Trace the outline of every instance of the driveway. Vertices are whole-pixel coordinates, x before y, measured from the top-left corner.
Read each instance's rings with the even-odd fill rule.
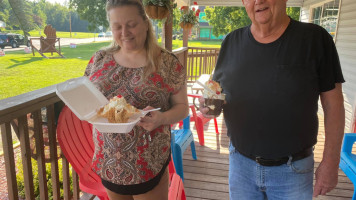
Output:
[[[61,46],[69,46],[70,43],[80,44],[87,43],[102,41],[111,41],[112,39],[112,37],[104,37],[106,38],[100,37],[101,38],[95,37],[97,38],[87,38],[83,39],[65,38],[61,38],[60,40]],[[22,50],[26,47],[25,45],[21,45],[21,46],[17,48],[13,48],[9,46],[6,46],[4,49],[5,52],[20,50]],[[33,45],[37,46],[36,44]],[[57,44],[56,45],[57,47]]]

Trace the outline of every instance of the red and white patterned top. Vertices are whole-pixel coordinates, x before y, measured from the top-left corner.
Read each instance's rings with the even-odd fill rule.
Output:
[[[144,183],[152,179],[160,172],[167,160],[170,153],[170,125],[163,125],[150,132],[136,125],[132,131],[126,134],[110,133],[100,133],[96,131],[93,135],[95,150],[93,160],[93,170],[103,179],[116,184],[123,185],[128,185]],[[114,60],[113,55],[101,50],[97,52],[91,59],[85,71],[85,76],[88,76],[97,88],[109,99],[115,96],[120,95],[124,97],[127,102],[139,109],[143,109],[147,106],[151,106],[156,108],[160,107],[162,112],[169,110],[172,106],[169,101],[171,96],[179,91],[180,88],[185,85],[186,73],[182,66],[174,55],[163,50],[160,57],[160,70],[150,74],[146,80],[143,79],[143,71],[144,67],[138,68],[128,68],[120,65]]]

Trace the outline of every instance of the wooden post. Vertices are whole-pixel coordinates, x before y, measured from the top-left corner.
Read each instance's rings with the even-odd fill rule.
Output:
[[[183,29],[183,47],[188,47],[188,39],[189,33],[191,29]]]
[[[164,32],[165,38],[164,36],[165,44],[164,42],[165,46],[165,47],[168,51],[172,52],[172,37],[173,27],[172,22],[167,22],[169,20],[166,20],[166,22],[164,25]],[[162,39],[163,41],[163,38]]]
[[[191,29],[185,28],[183,28],[183,47],[188,47],[188,37]],[[185,6],[183,9],[183,13],[188,13],[189,11],[189,6]]]

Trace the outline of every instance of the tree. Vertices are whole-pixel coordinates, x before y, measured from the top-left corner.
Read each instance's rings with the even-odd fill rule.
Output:
[[[45,11],[44,12],[46,6],[46,2],[45,0],[41,0],[38,2],[32,2],[31,9],[32,7],[32,14],[33,22],[38,26],[36,27],[42,28],[46,25],[47,17]]]
[[[103,26],[105,31],[105,29],[110,26],[109,25],[106,16],[106,11],[105,9],[106,1],[100,0],[70,0],[70,6],[74,9],[72,10],[76,10],[79,15],[81,19],[87,20],[89,23],[88,29],[91,31],[95,31],[99,26]]]
[[[174,8],[173,11],[172,20],[173,18],[172,22],[173,24],[172,23],[172,28],[174,32],[179,32],[181,29],[180,25],[179,27],[181,13],[179,9],[178,8]],[[158,25],[158,26],[162,28],[163,27],[163,23],[167,22],[166,21],[166,19],[164,20],[156,20]]]
[[[248,16],[244,7],[225,7],[217,6],[215,7],[206,7],[204,11],[205,11],[206,15],[205,18],[213,28],[212,33],[213,35],[217,37],[220,35],[225,35],[234,30],[245,26],[251,23],[251,21]]]
[[[29,36],[29,34],[28,32],[34,28],[32,19],[31,14],[29,3],[28,1],[20,0],[8,0],[9,3],[13,13],[15,17],[14,21],[15,19],[17,23],[18,23],[20,28],[23,32],[27,40],[27,36]]]
[[[213,28],[212,32],[214,36],[224,35],[236,29],[241,28],[250,24],[251,24],[251,20],[250,20],[244,7],[206,7],[205,10],[206,15],[206,19]],[[299,21],[300,11],[300,7],[288,7],[286,11],[289,16],[294,19]]]
[[[287,15],[291,17],[293,19],[299,21],[300,15],[300,7],[287,7]]]
[[[9,6],[8,2],[4,2],[3,0],[0,0],[0,21],[2,21],[6,23],[7,23],[10,15],[9,11],[10,9],[10,4]]]

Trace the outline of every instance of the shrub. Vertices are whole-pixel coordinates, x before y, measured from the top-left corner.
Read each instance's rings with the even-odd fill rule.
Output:
[[[19,198],[24,199],[25,199],[25,193],[24,176],[23,169],[22,160],[20,156],[19,155],[16,164],[18,171],[16,175],[19,194]],[[40,200],[39,186],[38,167],[37,161],[35,159],[31,158],[32,168],[34,187],[34,192],[36,200]],[[53,189],[52,182],[51,167],[50,163],[45,163],[46,171],[47,183],[49,199],[53,200]],[[62,165],[62,162],[58,162],[59,178],[60,194],[60,198],[63,199],[64,198],[63,183]],[[73,187],[72,172],[70,169],[70,190],[72,193],[73,189]]]

